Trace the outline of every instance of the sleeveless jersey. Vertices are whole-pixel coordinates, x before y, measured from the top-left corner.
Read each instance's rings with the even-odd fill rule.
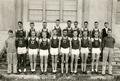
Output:
[[[61,41],[61,46],[62,48],[66,48],[70,47],[70,42],[68,38],[68,36],[66,39],[62,38]]]
[[[51,47],[54,48],[58,48],[59,46],[59,41],[58,37],[55,39],[54,40],[52,36],[51,43]]]
[[[35,39],[30,38],[30,40],[28,40],[28,47],[32,49],[37,49],[38,47],[38,42],[35,37]]]
[[[90,33],[88,29],[87,27],[87,29],[83,28],[82,32],[82,36],[83,36],[83,32],[86,31],[87,31],[87,35],[88,37]]]
[[[27,47],[27,42],[25,38],[18,38],[17,41],[17,47]]]
[[[82,38],[81,41],[81,47],[84,47],[85,48],[89,46],[89,39],[88,38],[86,39]]]
[[[73,31],[71,27],[71,29],[67,28],[67,36],[71,38],[73,37]]]
[[[75,39],[72,39],[71,43],[72,47],[72,49],[79,49],[79,40],[78,37],[75,41]]]
[[[40,34],[40,38],[44,38],[42,36],[42,32],[46,32],[47,34],[47,38],[50,38],[50,32],[49,34],[48,29],[42,29],[41,33]]]
[[[93,29],[92,34],[92,38],[96,37],[94,36],[95,32],[98,32],[99,35],[100,33],[99,29],[95,30],[96,29]]]
[[[23,29],[21,30],[17,30],[16,32],[16,36],[17,38],[22,37],[26,37],[26,33]]]
[[[48,39],[45,41],[42,39],[40,46],[40,49],[45,50],[47,50],[49,48]]]
[[[60,38],[61,34],[61,28],[60,27],[58,28],[55,27],[53,28],[57,30],[57,36],[59,36]]]
[[[92,44],[92,47],[95,48],[99,48],[100,47],[100,43],[101,43],[99,39],[96,40],[94,37]]]
[[[28,33],[28,37],[31,37],[31,32],[34,31],[35,32],[35,36],[37,36],[37,34],[34,28],[33,31],[31,28]]]

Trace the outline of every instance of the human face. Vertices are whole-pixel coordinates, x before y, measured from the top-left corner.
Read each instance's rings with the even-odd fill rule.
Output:
[[[30,27],[33,28],[34,28],[34,24],[30,24]]]
[[[47,23],[45,21],[43,24],[43,28],[46,28],[47,27]]]
[[[84,31],[83,33],[84,37],[87,37],[87,31]]]
[[[31,33],[32,37],[35,37],[35,32],[33,30]]]
[[[10,32],[8,33],[10,38],[13,37],[13,33]]]
[[[60,25],[60,21],[56,21],[56,26],[59,26]]]
[[[84,23],[84,26],[87,27],[88,27],[88,23]]]
[[[77,31],[74,31],[73,35],[75,36],[73,37],[77,37],[78,33]]]
[[[74,23],[74,26],[77,27],[78,25],[78,23]]]
[[[95,32],[94,36],[95,34],[95,38],[98,38],[99,33],[97,32]]]
[[[71,27],[71,22],[67,22],[68,27]]]
[[[109,38],[110,37],[112,36],[112,32],[110,31],[107,32]]]
[[[19,28],[22,29],[23,28],[23,24],[19,23],[18,24]]]
[[[55,30],[53,30],[53,35],[57,35],[57,31]]]
[[[67,36],[67,31],[63,31],[63,35],[66,36]]]
[[[98,28],[99,23],[98,25],[98,23],[94,23],[95,28]]]
[[[104,24],[105,28],[108,28],[109,24],[107,23]]]
[[[46,32],[42,32],[43,39],[44,38],[48,37],[47,36]]]

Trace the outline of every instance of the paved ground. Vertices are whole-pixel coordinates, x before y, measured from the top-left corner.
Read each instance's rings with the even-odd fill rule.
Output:
[[[0,81],[120,81],[120,76],[118,75],[111,76],[109,75],[102,76],[101,74],[95,75],[97,74],[93,74],[91,75],[90,73],[86,75],[84,74],[72,74],[64,75],[66,74],[61,75],[61,73],[54,74],[50,73],[47,73],[47,75],[43,74],[42,75],[38,74],[40,73],[38,70],[36,74],[30,74],[29,71],[27,75],[23,74],[19,74],[19,75],[12,74],[8,75],[6,71],[7,70],[1,69],[0,72]]]

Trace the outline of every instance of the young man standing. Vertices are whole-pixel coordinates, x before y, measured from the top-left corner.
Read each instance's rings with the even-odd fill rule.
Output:
[[[69,20],[67,22],[67,29],[66,27],[67,32],[67,36],[71,38],[73,37],[73,30],[71,26],[72,22],[73,21]]]
[[[20,20],[18,23],[19,28],[16,32],[16,42],[17,52],[18,56],[17,54],[18,58],[18,70],[20,74],[22,71],[21,69],[24,68],[24,73],[26,73],[26,58],[27,54],[26,56],[27,51],[26,47],[27,49],[27,46],[26,33],[24,29],[23,28],[23,24]]]
[[[70,39],[67,35],[67,30],[65,29],[63,30],[63,34],[62,38],[60,38],[59,46],[61,50],[61,53],[60,54],[62,55],[61,60],[61,71],[63,75],[64,72],[64,63],[65,61],[66,74],[68,73],[68,63],[70,50]]]
[[[78,34],[77,37],[80,37],[80,29],[78,27],[78,21],[75,21],[74,24],[74,29],[72,30],[76,30]]]
[[[48,30],[47,26],[47,22],[43,22],[42,25],[43,26],[42,31],[41,30],[38,37],[41,38],[43,38],[42,33],[42,32],[46,32],[47,36],[47,38],[50,38],[51,36],[49,31]]]
[[[107,74],[105,73],[106,69],[106,66],[108,57],[109,57],[108,66],[109,67],[108,72],[111,76],[112,74],[112,61],[114,52],[114,48],[115,40],[112,36],[112,32],[111,29],[108,29],[107,32],[108,35],[103,39],[103,45],[102,43],[103,49],[103,60],[102,73],[103,75]]]
[[[28,36],[26,37],[31,37],[31,32],[34,31],[36,36],[37,36],[37,33],[34,27],[35,25],[33,21],[32,23],[31,21],[30,26],[31,27],[28,33]]]
[[[58,18],[56,21],[56,27],[55,25],[53,30],[56,30],[57,32],[57,36],[60,37],[61,37],[61,33],[62,33],[60,26],[60,20]]]
[[[96,20],[94,23],[94,27],[92,31],[91,32],[91,37],[94,38],[95,36],[95,32],[98,32],[98,36],[101,37],[100,31],[98,27],[99,27],[99,24]]]
[[[16,39],[13,34],[13,31],[11,30],[8,31],[9,36],[7,40],[5,42],[5,48],[7,51],[7,58],[8,68],[7,72],[8,74],[12,73],[16,74],[17,72],[17,60],[16,47]]]

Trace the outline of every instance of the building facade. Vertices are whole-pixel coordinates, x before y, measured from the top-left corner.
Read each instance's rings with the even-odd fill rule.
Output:
[[[66,21],[68,20],[72,20],[72,22],[76,21],[76,19],[79,23],[79,25],[80,29],[83,25],[83,22],[86,21],[90,22],[89,23],[89,29],[92,29],[94,26],[94,21],[98,21],[99,23],[99,27],[101,30],[104,26],[104,22],[106,22],[106,21],[110,23],[110,26],[108,27],[112,28],[112,32],[114,37],[116,38],[116,41],[119,45],[120,39],[120,18],[120,0],[0,0],[0,31],[5,31],[11,28],[13,29],[17,29],[17,21],[23,21],[24,25],[24,29],[29,30],[29,22],[35,22],[35,27],[38,31],[39,30],[42,28],[42,24],[40,24],[44,21],[47,21],[48,23],[48,28],[50,29],[55,25],[54,23],[56,19],[60,19],[61,21],[61,28],[65,28],[66,26]]]

